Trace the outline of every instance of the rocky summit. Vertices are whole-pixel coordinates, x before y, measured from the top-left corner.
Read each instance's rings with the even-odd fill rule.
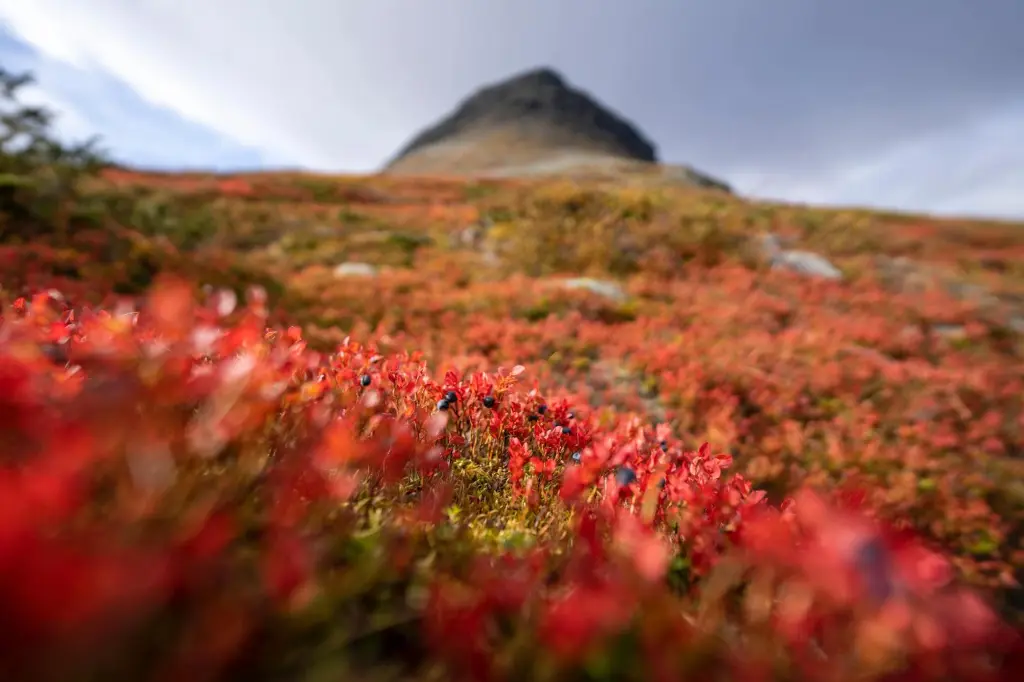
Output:
[[[552,175],[651,175],[651,171],[665,180],[725,189],[727,185],[685,166],[660,166],[655,145],[632,123],[606,107],[589,94],[570,85],[562,75],[550,68],[539,68],[521,73],[481,89],[466,99],[448,116],[416,135],[385,167],[384,173],[401,174],[500,175],[507,176]]]

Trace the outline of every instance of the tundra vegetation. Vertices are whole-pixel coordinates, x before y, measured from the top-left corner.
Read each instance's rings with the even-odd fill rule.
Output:
[[[53,139],[49,112],[18,104],[23,77],[3,71],[5,102],[0,129],[0,673],[8,680],[541,680],[1011,680],[1020,669],[1024,508],[1024,362],[1024,229],[1016,225],[755,203],[714,191],[526,180],[480,181],[262,173],[231,175],[146,173],[113,166],[91,145],[70,146]],[[825,257],[842,277],[814,277],[773,266],[757,248],[764,235]]]

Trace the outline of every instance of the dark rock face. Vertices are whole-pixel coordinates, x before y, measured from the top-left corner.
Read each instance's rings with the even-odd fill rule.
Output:
[[[540,68],[519,74],[499,83],[485,87],[462,102],[452,114],[419,134],[386,165],[388,169],[405,158],[429,147],[465,137],[477,137],[492,130],[500,130],[538,146],[554,149],[567,148],[644,162],[657,163],[656,147],[630,123],[601,105],[586,93],[573,88],[556,72],[548,68]]]

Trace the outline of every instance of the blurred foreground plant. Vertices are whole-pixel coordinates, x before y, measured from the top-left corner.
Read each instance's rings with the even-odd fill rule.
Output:
[[[7,302],[0,325],[0,671],[17,680],[203,679],[550,679],[771,679],[1008,680],[1020,642],[978,596],[955,585],[944,559],[905,537],[890,534],[849,502],[835,507],[809,491],[772,510],[741,476],[727,476],[730,456],[685,449],[666,426],[651,427],[628,415],[604,427],[566,399],[519,388],[523,368],[462,376],[451,370],[436,382],[415,354],[389,352],[348,339],[329,356],[309,351],[298,328],[267,329],[266,294],[252,288],[243,306],[226,290],[197,303],[187,282],[163,279],[141,300],[92,311],[52,291]]]

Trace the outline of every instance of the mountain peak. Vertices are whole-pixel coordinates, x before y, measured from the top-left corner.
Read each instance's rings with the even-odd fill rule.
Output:
[[[539,67],[515,74],[499,82],[482,87],[461,102],[452,113],[415,136],[385,168],[393,173],[408,169],[417,172],[429,171],[433,165],[440,171],[451,171],[453,165],[462,165],[470,172],[481,164],[493,165],[512,155],[541,155],[571,151],[646,162],[657,162],[655,146],[631,123],[603,105],[587,93],[572,87],[560,73],[549,67]],[[489,151],[480,147],[488,144],[493,145]],[[488,164],[481,157],[489,156]]]
[[[480,175],[514,177],[541,175],[559,175],[570,177],[646,178],[650,181],[663,181],[731,191],[725,183],[686,166],[664,166],[659,164],[655,147],[632,123],[599,102],[589,94],[572,86],[559,72],[549,67],[539,67],[515,74],[499,82],[483,86],[464,100],[448,115],[413,138],[384,168],[385,173],[413,175]]]

